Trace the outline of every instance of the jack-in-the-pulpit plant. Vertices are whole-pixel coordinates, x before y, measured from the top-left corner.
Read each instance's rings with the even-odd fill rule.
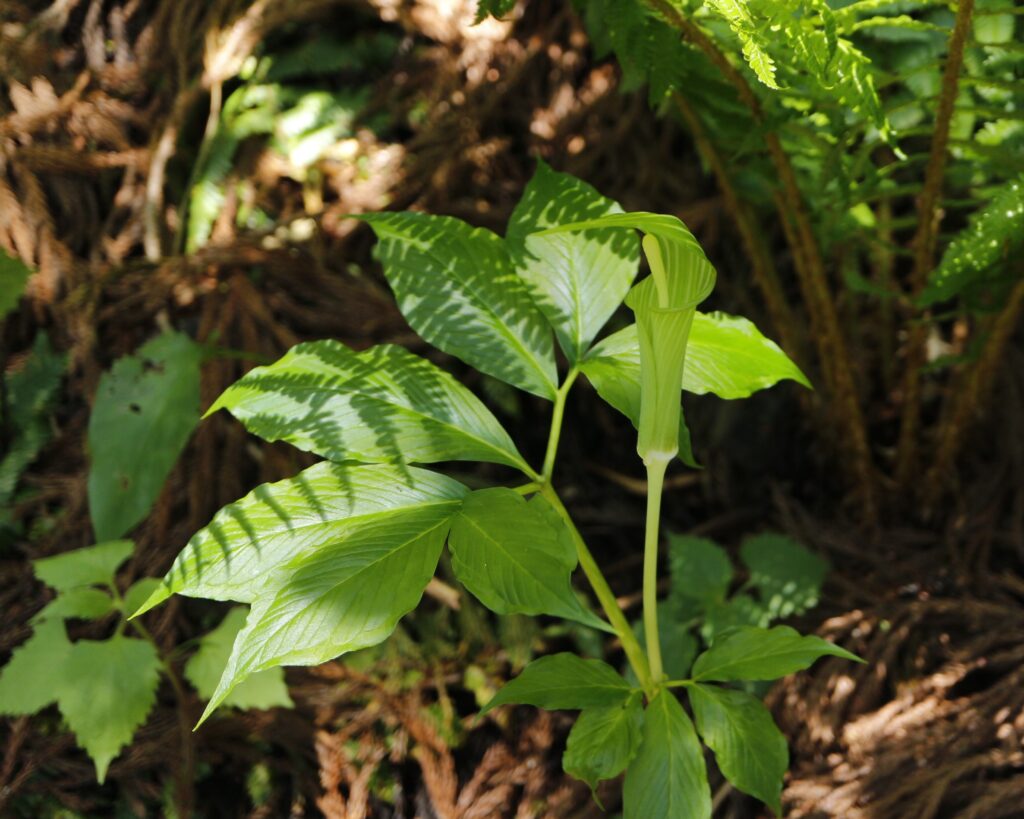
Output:
[[[486,707],[512,703],[581,711],[565,751],[565,769],[591,786],[624,773],[624,813],[631,819],[710,817],[711,799],[701,738],[733,785],[779,811],[787,747],[767,710],[754,695],[722,683],[773,679],[804,668],[823,655],[856,659],[834,644],[784,628],[741,627],[725,631],[694,661],[686,677],[668,680],[662,669],[656,596],[661,485],[666,466],[677,456],[692,461],[681,411],[681,390],[738,399],[783,379],[807,382],[785,354],[745,319],[696,311],[715,283],[714,269],[687,228],[676,217],[623,211],[586,184],[541,164],[511,218],[505,238],[453,218],[414,213],[379,213],[362,216],[378,236],[377,254],[404,316],[422,339],[492,377],[553,403],[549,443],[539,468],[527,461],[489,408],[445,370],[400,347],[384,345],[357,352],[334,340],[300,344],[276,363],[250,371],[208,410],[227,409],[253,433],[269,441],[283,440],[326,459],[293,478],[262,486],[227,508],[193,538],[137,617],[176,593],[251,605],[202,722],[250,675],[279,665],[320,663],[385,640],[402,617],[416,607],[446,547],[458,582],[493,612],[562,617],[615,635],[632,670],[629,679],[605,661],[561,653],[534,661]],[[559,496],[553,479],[567,396],[581,374],[638,428],[638,451],[648,469],[650,498],[645,550],[643,647]],[[424,464],[478,460],[507,466],[505,485],[475,490]],[[573,590],[572,575],[579,567],[587,579],[604,617],[591,610]],[[637,322],[594,342],[624,300]],[[651,275],[634,286],[642,253],[639,232]],[[554,338],[568,367],[559,373]],[[695,723],[676,695],[686,693]]]

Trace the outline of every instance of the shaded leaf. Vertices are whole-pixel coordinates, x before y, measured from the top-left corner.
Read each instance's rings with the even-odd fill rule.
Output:
[[[572,364],[578,361],[601,329],[622,302],[638,270],[639,249],[635,234],[607,229],[542,236],[530,235],[546,228],[622,211],[616,202],[602,196],[588,184],[567,174],[555,172],[540,159],[536,171],[509,220],[506,241],[518,274],[528,285],[538,306],[554,329],[561,346]]]
[[[119,359],[101,379],[89,421],[88,437],[90,460],[88,492],[90,513],[97,539],[104,540],[120,537],[145,518],[199,419],[199,391],[201,348],[182,333],[166,333],[146,343],[136,353]]]
[[[671,691],[663,688],[649,704],[644,714],[643,737],[639,751],[627,770],[623,789],[624,819],[711,819],[711,796],[702,749],[691,721]]]
[[[8,253],[0,247],[0,320],[4,319],[17,305],[25,288],[27,282],[32,272],[19,258]]]
[[[724,600],[733,576],[733,570],[726,551],[709,539],[691,536],[669,535],[669,563],[671,575],[671,597],[680,596],[698,601],[703,605]]]
[[[828,568],[825,560],[784,535],[766,533],[746,539],[740,549],[741,558],[750,571],[750,584],[757,589],[760,598],[772,619],[780,619],[802,613],[818,604],[821,590]]]
[[[375,251],[398,301],[399,308],[414,330],[429,343],[487,374],[545,398],[553,399],[557,390],[555,360],[550,328],[533,302],[524,282],[515,274],[504,240],[487,230],[474,228],[454,218],[414,213],[383,213],[358,217],[370,224],[380,240]]]
[[[154,703],[159,676],[160,662],[155,650],[149,642],[116,635],[105,641],[81,640],[71,646],[58,687],[58,703],[65,720],[76,736],[78,743],[89,755],[95,764],[98,780],[102,785],[110,763],[130,741],[136,730],[146,719]]]
[[[338,342],[330,340],[299,344],[273,365],[256,368],[226,390],[206,414],[226,408],[253,433],[269,441],[283,440],[297,447],[336,461],[404,463],[458,460],[478,460],[522,467],[524,462],[509,437],[492,413],[470,392],[445,371],[400,347],[385,344],[357,353]]]
[[[781,795],[784,775],[788,765],[788,750],[785,738],[776,725],[771,714],[761,701],[746,692],[721,688],[717,686],[693,685],[687,689],[699,732],[714,753],[720,770],[736,788],[759,799],[769,806],[777,815],[781,815]]]
[[[230,656],[233,643],[246,621],[246,610],[242,607],[231,608],[220,625],[200,638],[198,650],[184,665],[184,674],[204,700],[212,697]],[[251,675],[234,688],[222,704],[245,709],[267,709],[275,707],[293,707],[282,669],[272,668]]]
[[[622,704],[584,709],[570,732],[563,757],[563,769],[570,775],[587,783],[593,792],[600,781],[616,777],[624,771],[637,753],[641,740],[644,715],[640,693],[635,693]]]
[[[515,8],[516,0],[479,0],[475,20],[476,23],[483,22],[489,15],[497,18],[501,18],[507,15]]]
[[[293,478],[258,487],[253,492],[218,512],[209,526],[197,533],[179,555],[162,584],[133,616],[143,613],[174,594],[251,603],[264,594],[263,589],[275,570],[322,550],[341,548],[348,538],[387,522],[395,512],[437,509],[449,515],[467,491],[463,485],[447,477],[416,467],[386,465],[348,466],[327,462],[314,465]]]
[[[551,514],[546,500],[539,496],[528,502],[514,490],[503,488],[489,488],[470,493],[453,521],[449,541],[453,569],[460,582],[487,607],[498,614],[548,614],[604,628],[605,624],[581,605],[571,586],[571,575],[577,564],[575,547],[569,532],[559,518]]]
[[[540,658],[527,665],[520,675],[505,685],[480,713],[485,713],[500,705],[511,704],[524,704],[551,710],[571,710],[623,704],[634,690],[613,668],[600,660],[584,659],[569,653],[560,653]]]
[[[44,583],[60,592],[64,592],[79,587],[95,585],[112,585],[118,567],[131,556],[135,545],[129,540],[114,540],[47,558],[40,559],[33,562],[34,573]]]
[[[126,617],[130,616],[144,604],[157,590],[161,585],[162,581],[158,578],[152,577],[146,577],[138,580],[131,585],[125,593],[123,597],[122,609]]]
[[[859,657],[834,644],[815,636],[803,636],[788,626],[777,626],[771,629],[744,627],[726,633],[696,660],[693,669],[693,680],[702,681],[772,680],[806,668],[823,656],[834,656],[862,663]]]

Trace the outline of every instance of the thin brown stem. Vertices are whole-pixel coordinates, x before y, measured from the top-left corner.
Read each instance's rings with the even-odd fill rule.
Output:
[[[995,321],[984,349],[979,359],[970,369],[965,379],[951,395],[952,407],[944,416],[934,461],[925,478],[924,506],[926,510],[933,509],[949,484],[949,479],[967,433],[986,408],[1000,369],[1000,364],[1014,334],[1019,328],[1024,317],[1024,279],[1013,288],[1005,306]]]
[[[914,263],[910,282],[912,296],[920,293],[933,267],[939,226],[942,217],[941,198],[947,160],[950,127],[959,85],[965,45],[969,33],[975,0],[961,0],[950,39],[923,190],[918,202],[918,228],[913,241]],[[901,422],[896,461],[896,479],[900,486],[907,487],[917,465],[921,409],[921,370],[926,361],[926,344],[930,322],[923,320],[912,326],[906,350],[906,368],[903,381]]]
[[[781,185],[781,196],[776,199],[783,220],[792,219],[792,230],[787,231],[792,249],[802,295],[807,305],[827,387],[836,400],[830,407],[834,429],[846,454],[846,462],[856,487],[864,516],[870,523],[876,516],[875,481],[866,427],[855,384],[852,364],[828,282],[824,263],[806,204],[793,167],[777,133],[769,129],[759,100],[744,76],[699,26],[684,15],[668,0],[644,0],[645,4],[656,12],[704,54],[734,88],[740,100],[751,112],[756,123],[763,128],[768,153]]]
[[[739,196],[722,156],[710,137],[704,124],[685,96],[677,92],[673,94],[673,102],[689,130],[697,147],[713,174],[735,224],[750,263],[754,279],[762,293],[769,318],[775,331],[787,352],[798,364],[802,366],[802,339],[797,338],[796,329],[797,325],[785,298],[775,265],[751,210]]]

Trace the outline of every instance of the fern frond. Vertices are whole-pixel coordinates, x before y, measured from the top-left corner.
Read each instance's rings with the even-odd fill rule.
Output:
[[[1016,257],[1024,246],[1024,175],[1000,187],[987,205],[975,215],[968,226],[950,243],[939,265],[931,275],[921,299],[922,304],[928,305],[953,298],[976,286],[997,278],[1004,270],[1008,260]]]

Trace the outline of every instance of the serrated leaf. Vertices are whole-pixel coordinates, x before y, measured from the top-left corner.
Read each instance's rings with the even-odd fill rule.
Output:
[[[67,639],[64,623],[60,618],[37,624],[31,637],[23,644],[14,650],[10,660],[0,670],[0,714],[11,716],[31,715],[57,700],[57,682],[65,676],[65,663],[72,644]]]
[[[97,539],[104,540],[120,537],[145,518],[199,419],[199,396],[201,348],[182,333],[166,333],[142,345],[136,354],[123,357],[101,378],[89,421],[88,439],[90,458],[88,491],[90,513]]]
[[[40,622],[53,619],[94,619],[102,617],[116,610],[116,606],[112,597],[105,591],[98,589],[85,587],[71,589],[61,593],[33,617],[33,622]]]
[[[623,789],[624,819],[711,819],[711,796],[702,749],[691,721],[671,691],[663,688],[649,704],[644,715],[643,736],[639,751],[627,770]]]
[[[200,638],[198,650],[184,666],[184,674],[204,700],[212,697],[229,659],[234,641],[245,624],[247,611],[242,607],[231,608],[217,627]],[[275,707],[292,708],[293,704],[281,668],[272,668],[251,675],[234,688],[222,704],[243,709],[267,709]]]
[[[579,360],[603,326],[622,302],[638,270],[639,248],[635,235],[630,232],[605,229],[544,236],[530,235],[546,228],[623,211],[616,202],[602,196],[588,184],[567,174],[556,172],[539,160],[537,169],[509,221],[506,239],[517,273],[528,285],[536,303],[554,329],[560,345],[572,364]]]
[[[692,673],[693,679],[699,681],[773,680],[807,668],[822,656],[834,656],[857,662],[864,662],[855,655],[836,645],[815,636],[803,636],[788,626],[777,626],[771,629],[744,627],[726,633],[696,660]]]
[[[624,771],[635,756],[639,748],[642,735],[644,716],[640,694],[636,693],[621,704],[584,709],[570,732],[563,757],[563,767],[566,773],[587,783],[593,792],[600,781],[616,777]]]
[[[291,562],[344,544],[350,536],[386,522],[393,514],[420,509],[452,510],[469,490],[453,479],[418,467],[388,465],[344,465],[327,462],[314,465],[294,478],[260,486],[244,498],[220,510],[209,525],[195,535],[179,555],[162,584],[135,614],[141,614],[174,594],[250,603],[263,595],[263,588],[273,572]]]
[[[780,619],[802,613],[818,604],[821,590],[828,568],[826,561],[784,535],[766,533],[746,539],[740,549],[741,559],[750,571],[750,583],[756,590],[771,619]]]
[[[255,369],[226,390],[206,414],[226,408],[253,433],[269,441],[281,440],[332,460],[371,463],[423,463],[454,460],[481,460],[520,468],[525,464],[505,430],[480,400],[442,369],[402,348],[385,344],[357,353],[333,340],[299,344],[276,363]]]
[[[18,257],[9,254],[4,249],[0,247],[0,320],[4,319],[17,305],[25,288],[28,279],[32,272]]]
[[[538,659],[528,665],[518,677],[506,684],[481,711],[481,715],[504,704],[524,704],[551,710],[574,710],[622,704],[634,691],[626,680],[607,664],[599,660],[583,659],[574,654],[565,652]]]
[[[726,551],[709,539],[691,536],[669,535],[669,562],[672,582],[670,597],[680,596],[694,600],[705,606],[724,599],[732,580],[733,570]]]
[[[315,665],[349,652],[381,643],[393,632],[400,618],[417,606],[424,589],[434,573],[458,499],[445,503],[394,510],[388,515],[349,530],[344,538],[322,545],[313,552],[287,561],[272,575],[254,603],[246,623],[236,639],[224,673],[199,723],[206,719],[240,683],[254,673],[282,665]]]
[[[131,556],[135,545],[129,540],[114,540],[51,557],[33,561],[34,572],[38,579],[61,593],[79,587],[97,585],[112,585],[118,567]]]
[[[58,685],[58,702],[62,715],[82,748],[89,754],[95,764],[98,782],[103,783],[110,763],[130,741],[136,730],[146,719],[154,703],[159,676],[160,662],[154,647],[147,641],[117,635],[105,641],[82,640],[72,645],[64,666],[64,673]]]
[[[788,750],[785,738],[776,725],[771,714],[761,701],[746,692],[698,684],[687,688],[698,729],[704,741],[714,753],[719,767],[725,777],[738,789],[763,801],[777,814],[781,816],[781,795],[784,775],[788,765]]]
[[[375,253],[396,296],[399,308],[413,329],[429,343],[485,373],[552,401],[557,391],[555,360],[550,328],[532,300],[524,282],[515,274],[504,240],[487,230],[474,228],[454,218],[414,213],[377,213],[358,217],[370,224],[379,240]]]
[[[539,496],[528,502],[514,490],[503,488],[489,488],[470,493],[453,521],[449,541],[453,569],[460,582],[487,607],[498,614],[545,614],[557,616],[602,628],[607,626],[583,607],[572,588],[571,575],[577,564],[575,546],[565,525],[550,513],[546,499]]]

